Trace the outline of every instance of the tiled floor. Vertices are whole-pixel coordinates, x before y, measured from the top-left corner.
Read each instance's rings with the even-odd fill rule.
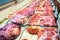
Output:
[[[26,5],[30,3],[32,1],[30,0],[26,0],[22,2],[10,7],[2,11],[0,11],[0,21],[7,17],[8,15],[13,13],[18,10],[22,8]]]

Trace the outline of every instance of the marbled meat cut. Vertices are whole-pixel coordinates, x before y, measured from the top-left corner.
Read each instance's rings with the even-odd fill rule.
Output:
[[[21,30],[20,26],[12,23],[10,24],[11,23],[7,24],[2,28],[0,28],[0,40],[12,40],[16,38],[20,35]]]
[[[8,21],[11,23],[13,22],[16,23],[23,24],[27,22],[28,18],[27,16],[19,14],[16,15]]]
[[[36,25],[49,26],[56,26],[55,19],[53,14],[53,10],[51,5],[50,2],[51,1],[43,0],[38,0],[42,2],[38,3],[41,5],[36,6],[37,8],[34,15],[32,15],[32,17],[30,19],[29,24],[32,25]]]
[[[31,25],[39,25],[39,21],[38,23],[39,18],[40,18],[38,14],[35,14],[30,18],[29,23]]]
[[[49,1],[46,2],[46,0],[42,2],[40,2],[40,5],[36,7],[38,7],[35,12],[36,13],[40,13],[42,15],[53,15],[53,10],[51,5]]]
[[[56,24],[55,25],[55,20],[53,16],[51,15],[47,16],[41,16],[39,20],[41,25],[46,26],[55,26]]]
[[[55,20],[53,16],[52,15],[46,16],[40,16],[40,14],[34,14],[30,19],[29,24],[32,25],[37,25],[48,26],[55,26],[56,24],[55,25]]]
[[[38,40],[58,40],[57,29],[55,28],[50,28],[52,27],[48,28],[43,28],[38,34]]]

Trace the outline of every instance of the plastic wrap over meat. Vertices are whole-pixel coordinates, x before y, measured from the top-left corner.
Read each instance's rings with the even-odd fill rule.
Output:
[[[22,24],[26,23],[28,19],[28,17],[24,15],[18,14],[14,16],[14,17],[9,20],[9,22],[12,22]]]
[[[21,30],[20,26],[13,24],[7,24],[2,28],[0,28],[0,40],[9,40],[17,38],[20,34],[20,30],[21,32],[20,28]]]
[[[52,15],[46,16],[40,16],[40,14],[34,14],[31,18],[29,22],[30,25],[37,25],[48,26],[55,26],[56,24],[55,25],[55,20],[53,16]]]
[[[56,24],[55,25],[55,20],[53,16],[49,15],[50,16],[41,16],[39,20],[40,20],[40,24],[44,26],[55,26]]]
[[[40,31],[38,34],[38,40],[58,40],[58,38],[57,29],[53,28],[44,28],[41,30]]]
[[[32,15],[33,14],[32,9],[33,11],[33,8],[29,8],[27,7],[22,10],[18,12],[18,14],[22,14],[28,16]]]

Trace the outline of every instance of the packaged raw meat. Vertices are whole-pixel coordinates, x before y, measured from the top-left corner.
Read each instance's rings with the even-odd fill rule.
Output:
[[[16,13],[19,14],[20,14],[28,16],[32,15],[34,11],[33,8],[25,7],[27,8],[25,8],[22,10]],[[32,11],[33,11],[33,12],[32,13]]]
[[[50,27],[48,28],[43,28],[38,34],[38,39],[36,40],[58,40],[58,38],[57,29],[55,28]]]
[[[28,33],[33,35],[37,35],[39,31],[39,26],[27,26],[26,29]]]
[[[15,39],[20,35],[21,31],[21,27],[18,25],[12,23],[8,23],[10,24],[7,24],[1,28],[0,29],[0,40],[14,40]]]
[[[42,6],[41,3],[38,7],[38,9],[36,9],[35,13],[40,13],[42,15],[53,15],[53,10],[51,5],[46,5],[46,4],[45,2]]]
[[[40,14],[34,14],[30,19],[29,24],[32,25],[37,25],[48,26],[56,26],[55,19],[52,15],[46,16],[40,16]]]
[[[16,15],[12,18],[10,19],[8,23],[13,23],[11,22],[22,24],[26,23],[28,19],[28,17],[24,15],[18,14]]]

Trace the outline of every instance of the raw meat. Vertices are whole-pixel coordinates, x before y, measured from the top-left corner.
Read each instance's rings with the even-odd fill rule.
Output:
[[[37,25],[48,26],[55,26],[56,24],[55,25],[55,20],[53,16],[51,15],[47,16],[43,15],[45,16],[40,16],[40,14],[34,14],[31,18],[29,22],[30,25]]]
[[[37,26],[28,26],[26,29],[28,33],[33,35],[37,35],[39,31],[39,27]]]
[[[9,40],[17,38],[20,34],[21,30],[20,26],[19,26],[15,24],[10,23],[12,24],[7,24],[2,28],[0,28],[0,40]]]
[[[12,22],[22,24],[26,23],[28,19],[28,17],[24,15],[18,14],[14,16],[14,17],[9,20],[9,22]]]
[[[43,28],[38,34],[38,40],[58,40],[58,38],[57,29],[55,28],[50,28],[52,27],[48,28]]]

